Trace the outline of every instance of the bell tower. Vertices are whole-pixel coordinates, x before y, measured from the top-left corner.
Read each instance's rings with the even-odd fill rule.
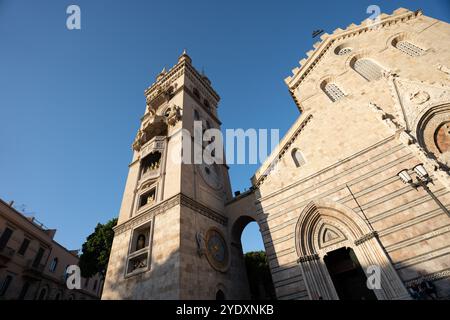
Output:
[[[145,90],[146,109],[132,147],[133,153],[115,233],[102,299],[214,299],[218,292],[228,298],[241,298],[240,293],[233,292],[230,268],[231,262],[225,203],[232,198],[227,165],[218,163],[208,164],[203,162],[194,164],[189,161],[181,161],[182,156],[193,154],[196,142],[194,138],[194,123],[202,125],[203,130],[212,128],[220,130],[221,123],[218,118],[217,109],[220,98],[213,88],[209,79],[194,68],[190,57],[184,51],[170,71],[163,69],[149,88]],[[205,149],[205,143],[201,142],[200,150]]]

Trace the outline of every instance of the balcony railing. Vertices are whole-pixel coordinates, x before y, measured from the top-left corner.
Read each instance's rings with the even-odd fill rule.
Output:
[[[15,250],[9,247],[5,247],[0,249],[0,267],[4,267],[8,261],[10,261],[13,257],[15,253]]]
[[[148,168],[147,171],[143,172],[141,178],[142,182],[144,180],[156,178],[160,175],[160,165],[158,162],[154,167]]]
[[[164,136],[155,136],[147,142],[141,146],[141,156],[143,157],[148,154],[154,151],[158,151],[162,152],[164,150],[166,137]]]
[[[39,278],[43,272],[45,267],[45,265],[40,263],[36,263],[32,260],[28,260],[25,266],[24,271],[24,275],[33,278]]]

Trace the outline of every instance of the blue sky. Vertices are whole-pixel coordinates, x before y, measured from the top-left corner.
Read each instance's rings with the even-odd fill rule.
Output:
[[[204,69],[222,99],[218,110],[224,128],[278,128],[283,135],[299,114],[283,81],[317,40],[311,38],[311,31],[321,28],[330,33],[337,27],[343,28],[353,22],[357,24],[368,17],[365,9],[372,4],[378,4],[383,12],[390,13],[399,6],[414,10],[421,8],[426,14],[449,22],[450,6],[448,0],[436,1],[248,1],[98,1],[70,0],[38,1],[0,0],[0,197],[6,201],[15,200],[16,204],[50,228],[57,228],[56,240],[70,249],[79,248],[98,222],[104,222],[118,214],[131,154],[131,143],[139,126],[139,119],[146,107],[143,92],[163,67],[171,67],[186,47],[196,69]],[[243,190],[250,185],[249,179],[259,165],[232,165],[230,172],[234,190]],[[66,9],[72,3],[81,7],[81,30],[69,31],[66,27]],[[262,247],[257,225],[249,225],[243,236],[244,250],[254,250]]]

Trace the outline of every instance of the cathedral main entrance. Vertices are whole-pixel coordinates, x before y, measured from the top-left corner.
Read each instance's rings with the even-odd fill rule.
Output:
[[[328,270],[336,291],[340,300],[377,300],[376,296],[373,291],[367,288],[366,282],[367,278],[354,252],[351,248],[345,248],[345,247],[327,253],[323,259]]]

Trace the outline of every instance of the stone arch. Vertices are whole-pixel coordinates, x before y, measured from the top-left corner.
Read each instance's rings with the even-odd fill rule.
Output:
[[[440,131],[446,128],[442,127],[450,125],[450,102],[446,102],[431,107],[420,114],[417,118],[417,122],[415,126],[416,130],[415,134],[419,144],[426,152],[430,153],[442,164],[448,168],[450,165],[450,149],[448,146],[448,139],[450,139],[450,133],[447,131],[445,136],[442,136]]]
[[[319,239],[314,237],[314,234],[317,234],[317,228],[321,222],[325,225],[331,225],[333,230],[338,230],[349,239],[354,241],[362,236],[371,232],[371,230],[362,218],[349,208],[341,204],[324,200],[316,200],[310,202],[303,210],[297,222],[295,235],[296,239],[296,251],[299,256],[313,255],[320,246]],[[319,208],[331,210],[336,215],[332,216],[327,214],[325,216],[320,212]]]
[[[341,204],[326,200],[314,200],[309,203],[300,214],[295,231],[295,244],[298,257],[298,261],[310,299],[334,300],[339,299],[330,275],[323,259],[327,253],[342,247],[349,247],[354,251],[364,271],[370,266],[380,266],[381,288],[374,291],[378,299],[408,299],[409,295],[378,240],[377,234],[362,217],[351,209]],[[332,236],[325,240],[326,232],[330,232]]]
[[[37,299],[38,300],[47,300],[49,296],[50,292],[50,287],[46,284],[42,286],[41,286],[38,292]]]
[[[255,217],[251,215],[247,214],[246,214],[236,217],[236,218],[231,224],[231,239],[232,245],[240,245],[240,240],[242,233],[244,229],[248,224],[252,222],[257,222],[259,226],[259,224]]]

